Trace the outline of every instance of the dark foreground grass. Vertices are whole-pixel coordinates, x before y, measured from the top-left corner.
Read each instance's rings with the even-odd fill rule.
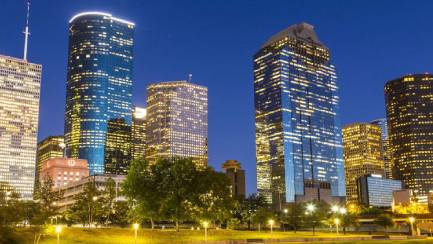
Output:
[[[60,244],[77,244],[81,243],[92,244],[105,244],[134,243],[134,232],[132,229],[110,228],[99,228],[95,229],[81,228],[70,228],[64,227],[60,235]],[[336,236],[335,233],[322,233],[318,232],[314,237],[311,232],[302,231],[296,233],[290,232],[282,232],[276,231],[272,234],[268,232],[246,231],[218,230],[209,230],[208,235],[208,239],[211,244],[212,241],[231,240],[260,239],[285,239],[330,237],[335,238],[356,237],[369,236],[361,234],[349,234]],[[179,232],[172,230],[161,230],[139,229],[138,234],[137,243],[144,244],[187,243],[199,243],[204,241],[204,230],[182,230]],[[378,243],[387,244],[410,244],[433,243],[433,239],[428,240],[416,240],[394,241],[349,241],[327,242],[319,242],[317,243],[362,244]],[[39,244],[53,244],[57,243],[56,234],[53,228],[49,228],[40,240]],[[27,240],[27,243],[33,243],[33,234],[26,229],[19,230],[21,236]],[[280,244],[283,242],[277,242]]]

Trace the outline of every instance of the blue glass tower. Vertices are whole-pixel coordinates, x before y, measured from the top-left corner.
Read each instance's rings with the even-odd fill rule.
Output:
[[[319,40],[311,25],[304,23],[291,26],[270,38],[254,56],[254,78],[256,130],[257,184],[258,191],[268,202],[280,207],[286,203],[304,201],[313,199],[322,200],[320,194],[329,189],[329,199],[345,197],[345,183],[341,136],[341,129],[338,112],[339,102],[337,79],[334,67],[330,62],[329,50]]]
[[[130,126],[132,121],[132,78],[133,56],[133,40],[134,24],[114,17],[110,14],[98,12],[85,12],[75,16],[70,20],[69,29],[69,45],[67,83],[65,118],[65,140],[68,156],[88,160],[89,169],[91,174],[101,174],[105,172],[106,153],[107,149],[113,149],[112,145],[123,143],[107,144],[107,139],[110,121],[121,121]],[[111,162],[110,165],[121,165],[125,163]]]

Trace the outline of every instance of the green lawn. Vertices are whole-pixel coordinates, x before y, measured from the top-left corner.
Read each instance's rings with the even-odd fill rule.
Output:
[[[60,237],[60,243],[65,244],[76,244],[80,243],[97,244],[134,243],[134,231],[131,229],[109,228],[88,229],[84,228],[63,228]],[[140,229],[138,232],[138,243],[154,244],[173,243],[198,243],[204,240],[204,230],[182,230],[179,232],[172,230],[158,230]],[[312,238],[312,233],[303,231],[295,234],[292,232],[282,232],[276,231],[272,234],[268,232],[244,231],[218,230],[209,230],[208,241],[245,239],[282,239],[305,238]],[[49,230],[45,236],[40,241],[41,244],[56,244],[56,235],[53,230]],[[392,241],[393,244],[414,243],[412,244],[425,243],[433,243],[432,238],[431,240],[415,241]],[[33,243],[32,234],[27,230],[20,230],[21,237],[22,235],[29,241],[26,243]],[[357,243],[361,244],[370,243],[377,243],[377,241],[340,241],[336,243],[348,243],[352,244]],[[317,233],[313,238],[323,237],[336,237],[335,233]],[[360,234],[350,234],[346,235],[340,235],[337,237],[347,237],[368,236]],[[391,243],[391,241],[381,241],[380,243],[386,244]]]

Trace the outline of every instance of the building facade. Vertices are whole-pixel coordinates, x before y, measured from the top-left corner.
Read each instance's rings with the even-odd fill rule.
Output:
[[[89,176],[89,171],[86,160],[60,157],[56,158],[49,159],[42,164],[41,171],[39,177],[39,182],[43,182],[48,177],[52,179],[54,184],[54,189],[59,189],[73,182],[79,181],[81,179]]]
[[[64,140],[64,136],[57,135],[59,136],[50,136],[44,139],[37,144],[37,155],[36,162],[35,183],[35,187],[38,185],[40,172],[42,167],[42,164],[49,159],[61,157],[65,156],[64,155],[64,146],[65,148]]]
[[[388,82],[385,86],[385,97],[390,147],[392,163],[395,170],[395,178],[402,180],[405,188],[412,189],[419,202],[427,203],[427,197],[429,192],[433,190],[433,167],[432,163],[433,155],[433,75],[429,74],[417,74],[413,75],[408,75]]]
[[[120,118],[116,119],[112,119],[108,120],[106,140],[105,143],[105,167],[104,172],[107,174],[112,174],[117,175],[122,174],[126,174],[131,160],[131,125],[128,124],[124,118]]]
[[[393,179],[393,168],[390,156],[389,148],[388,133],[388,129],[387,122],[386,118],[380,118],[382,119],[377,119],[370,122],[371,124],[378,125],[381,129],[382,148],[382,152],[384,164],[385,177],[388,179]]]
[[[234,160],[227,160],[222,164],[222,168],[230,180],[231,182],[231,186],[232,196],[238,198],[245,198],[246,194],[245,177],[245,170],[241,169],[241,165],[238,161]]]
[[[316,192],[315,199],[320,199],[320,186],[327,183],[331,186],[331,195],[337,197],[345,197],[343,158],[341,139],[341,127],[339,121],[339,91],[335,69],[331,63],[329,50],[324,44],[320,42],[312,26],[305,23],[300,23],[289,27],[269,39],[254,56],[254,77],[256,133],[257,183],[258,193],[277,208],[286,202],[294,202],[302,199],[306,194],[305,190],[312,185]]]
[[[90,183],[94,184],[99,191],[103,191],[108,179],[112,179],[115,184],[115,201],[126,201],[126,199],[121,193],[121,185],[127,176],[121,175],[111,175],[105,174],[107,175],[96,175],[85,177],[77,181],[72,182],[60,188],[60,190],[63,194],[57,204],[60,212],[65,212],[74,204],[76,200],[76,196],[80,194],[84,191],[86,184]]]
[[[146,148],[146,158],[151,162],[156,162],[158,158],[171,157],[183,157],[192,158],[196,165],[200,167],[206,167],[208,160],[208,88],[185,81],[173,81],[171,82],[163,82],[152,84],[147,87],[147,103]]]
[[[0,182],[4,182],[8,184],[12,187],[19,193],[21,198],[29,200],[32,199],[34,189],[38,123],[40,92],[40,88],[42,65],[30,63],[21,59],[0,55],[0,126],[1,130],[0,137]]]
[[[360,199],[358,197],[357,181],[359,177],[371,174],[384,175],[384,168],[381,137],[382,134],[381,129],[378,125],[374,125],[369,123],[356,123],[345,126],[343,130],[344,160],[346,181],[346,199],[348,203],[358,203]]]
[[[401,181],[383,178],[381,175],[367,175],[359,178],[358,181],[358,191],[359,199],[361,204],[366,207],[370,207],[391,208],[393,204],[393,191],[399,191],[402,189],[402,185]]]
[[[133,23],[114,17],[110,14],[97,12],[85,12],[74,16],[69,22],[69,44],[65,117],[65,140],[68,157],[86,159],[91,174],[101,174],[105,172],[104,161],[106,157],[107,133],[110,121],[118,122],[122,120],[131,127],[132,99],[133,37],[134,27]]]
[[[132,117],[132,127],[131,142],[131,146],[132,151],[131,153],[133,161],[134,159],[145,158],[146,142],[146,117],[147,113],[145,108],[138,107],[134,107],[134,109]]]

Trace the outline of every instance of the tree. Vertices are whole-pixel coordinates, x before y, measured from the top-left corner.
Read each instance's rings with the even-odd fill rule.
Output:
[[[158,182],[161,177],[157,179],[154,172],[156,168],[155,166],[150,167],[148,161],[142,158],[132,161],[128,174],[122,186],[124,194],[129,198],[132,205],[131,211],[133,211],[133,220],[134,222],[138,220],[138,215],[142,218],[146,218],[150,219],[152,230],[154,227],[154,220],[159,218],[161,200],[164,192],[159,191],[161,188],[157,186],[162,182]]]
[[[42,224],[46,223],[48,219],[58,214],[59,207],[58,207],[57,203],[61,198],[64,193],[58,190],[53,190],[54,186],[54,183],[51,177],[45,176],[40,183],[39,181],[34,194],[35,201],[39,204],[40,209],[40,219],[43,223]]]
[[[260,215],[262,215],[264,211],[260,209],[268,209],[269,207],[265,200],[262,196],[254,194],[251,195],[245,199],[239,199],[238,202],[238,211],[241,218],[242,223],[247,223],[248,227],[248,230],[251,230],[251,224],[255,221],[259,219],[260,219],[260,217],[256,217],[259,212],[262,214]]]
[[[100,196],[101,194],[97,188],[94,182],[90,181],[84,185],[84,189],[82,193],[76,195],[74,199],[75,201],[73,205],[69,210],[68,217],[70,219],[74,222],[81,222],[84,226],[86,221],[90,227],[94,220],[100,220],[102,209]]]
[[[306,224],[311,226],[313,231],[313,235],[315,235],[315,229],[316,227],[321,225],[324,220],[328,217],[329,209],[329,205],[326,203],[322,201],[313,201],[311,202],[306,202],[304,207],[305,207],[306,212],[305,213],[305,220]]]
[[[12,225],[20,221],[22,216],[19,214],[21,209],[19,208],[21,207],[19,199],[19,194],[15,190],[15,189],[8,184],[0,181],[0,226],[5,226]]]
[[[231,216],[231,211],[234,207],[234,201],[231,194],[230,185],[231,185],[227,176],[222,173],[216,172],[210,168],[205,169],[197,172],[196,180],[198,188],[192,203],[197,206],[195,216],[197,221],[204,220],[209,220],[209,221],[222,223],[227,221]]]
[[[295,234],[297,230],[302,226],[304,218],[305,210],[303,205],[298,203],[292,203],[287,206],[287,208],[283,211],[282,215],[282,219],[283,223],[286,223],[294,230]]]
[[[342,214],[341,225],[342,226],[344,235],[346,234],[346,229],[351,226],[353,226],[357,224],[356,217],[356,215],[348,212],[349,213],[347,213],[343,215]]]
[[[102,194],[100,202],[101,202],[101,221],[106,224],[112,223],[113,221],[114,216],[115,212],[114,212],[116,200],[116,184],[114,180],[110,177],[106,180],[104,190],[100,193]]]
[[[375,224],[384,228],[385,235],[387,235],[388,226],[389,227],[395,226],[393,220],[389,215],[385,214],[381,214],[376,218],[374,222]]]

